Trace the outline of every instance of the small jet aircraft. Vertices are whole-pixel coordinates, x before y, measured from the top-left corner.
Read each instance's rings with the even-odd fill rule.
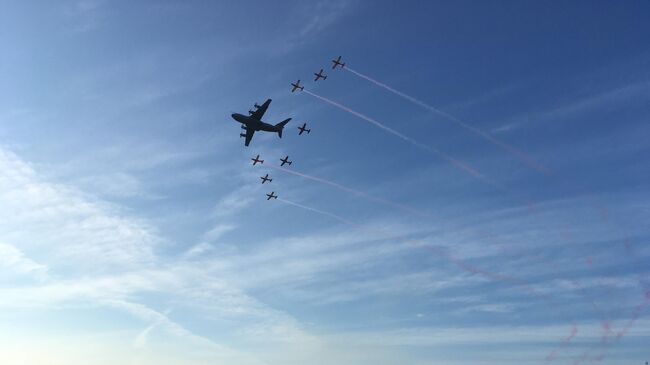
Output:
[[[263,122],[262,118],[272,100],[269,99],[260,106],[248,116],[237,113],[232,114],[231,117],[236,121],[242,124],[242,129],[245,129],[245,134],[240,134],[245,140],[245,146],[248,146],[255,132],[259,131],[276,132],[281,139],[284,126],[292,119],[289,118],[279,123],[274,125]]]
[[[269,183],[273,181],[273,179],[268,177],[270,176],[267,174],[264,176],[259,178],[262,179],[262,184],[266,183],[268,181]]]
[[[306,128],[307,124],[308,123],[304,123],[303,125],[298,127],[299,131],[299,135],[301,135],[305,132],[307,132],[307,134],[309,134],[311,130]]]
[[[294,92],[299,89],[301,91],[303,91],[305,87],[300,85],[300,80],[299,80],[296,82],[290,84],[294,87],[293,88],[291,92]]]
[[[333,64],[332,69],[336,69],[337,66],[340,66],[341,68],[345,67],[345,63],[341,62],[341,56],[339,56],[336,60],[332,60]]]
[[[321,68],[319,72],[313,74],[317,77],[313,80],[316,81],[317,81],[322,78],[324,80],[328,79],[327,78],[327,76],[323,74],[323,69]]]
[[[293,162],[289,160],[289,156],[288,155],[284,157],[286,158],[280,159],[281,162],[282,160],[281,167],[285,165],[286,164],[291,165],[292,163]]]
[[[250,159],[253,161],[253,166],[254,166],[258,163],[263,164],[264,162],[264,160],[259,160],[260,156],[259,154],[255,157]]]
[[[273,198],[273,199],[277,199],[279,197],[273,193],[275,192],[270,192],[272,193],[268,193],[266,194],[267,198],[267,201]]]

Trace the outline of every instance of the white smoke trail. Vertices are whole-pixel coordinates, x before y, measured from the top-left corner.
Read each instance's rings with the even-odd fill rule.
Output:
[[[539,163],[522,151],[499,140],[487,133],[479,129],[468,124],[456,117],[432,106],[418,99],[393,88],[366,75],[365,75],[346,66],[344,69],[359,77],[376,85],[434,113],[444,117],[449,120],[481,137],[490,142],[506,150],[520,159],[530,167],[542,173],[547,174],[551,172],[549,168]]]
[[[309,91],[305,89],[304,92],[318,99],[336,107],[353,115],[378,127],[383,130],[388,132],[415,146],[433,153],[449,162],[450,163],[475,177],[489,181],[484,175],[473,168],[458,160],[450,156],[436,148],[417,141],[383,124],[372,118],[353,110],[346,106],[322,96]]]
[[[295,202],[280,198],[277,198],[277,202],[278,201],[303,209],[323,215],[332,218],[341,222],[348,225],[358,228],[363,228],[363,227],[342,217],[335,214],[324,211],[311,207],[300,204]]]
[[[420,211],[411,207],[382,198],[374,196],[363,191],[361,191],[345,186],[338,183],[303,173],[298,172],[292,169],[287,169],[278,165],[266,164],[265,167],[271,168],[290,174],[314,181],[330,186],[370,201],[393,207],[406,211],[424,218],[429,218],[438,220],[442,219],[425,212]]]

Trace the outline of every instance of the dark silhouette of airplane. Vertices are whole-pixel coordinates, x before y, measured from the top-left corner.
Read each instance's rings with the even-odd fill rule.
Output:
[[[313,80],[316,81],[317,81],[322,78],[324,80],[328,79],[327,78],[327,76],[323,74],[323,69],[321,68],[319,72],[313,74],[317,77]]]
[[[299,80],[296,82],[290,84],[294,87],[293,88],[291,92],[295,92],[298,88],[301,92],[302,90],[303,92],[304,88],[305,87],[300,85],[300,80]]]
[[[253,166],[254,166],[258,163],[263,164],[264,162],[264,160],[260,160],[259,158],[260,156],[259,154],[255,157],[250,159],[253,161]]]
[[[303,125],[298,127],[299,131],[299,135],[301,135],[305,132],[307,132],[307,134],[309,134],[311,130],[306,128],[307,124],[308,123],[304,123]]]
[[[289,156],[288,155],[284,157],[286,158],[280,159],[281,162],[282,160],[281,167],[285,165],[286,164],[291,165],[292,163],[293,162],[289,160]]]
[[[273,193],[275,192],[270,192],[272,193],[268,193],[266,194],[267,198],[267,201],[273,198],[273,199],[277,199],[279,197]]]
[[[263,122],[262,118],[272,100],[268,99],[249,116],[247,116],[237,113],[231,115],[233,119],[242,124],[242,128],[247,132],[239,136],[245,138],[245,146],[248,146],[255,132],[258,131],[277,132],[279,137],[282,138],[282,133],[284,126],[292,119],[289,118],[279,123],[274,125]]]
[[[269,183],[273,181],[273,179],[268,177],[270,176],[267,174],[264,176],[259,178],[262,179],[262,184],[266,183],[268,181]]]
[[[332,60],[333,64],[332,69],[336,69],[337,66],[341,66],[339,67],[341,68],[345,67],[345,63],[342,63],[341,60],[341,56],[339,56],[336,60]]]

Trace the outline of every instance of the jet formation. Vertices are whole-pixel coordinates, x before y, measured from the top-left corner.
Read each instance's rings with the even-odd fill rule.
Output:
[[[260,158],[259,154],[252,158],[251,159],[253,167],[258,164],[262,165],[264,164],[264,160]],[[270,177],[268,173],[263,176],[260,176],[261,184],[270,183],[274,180]],[[293,162],[289,160],[289,156],[288,155],[280,159],[281,163],[280,167],[283,167],[285,164],[290,166]],[[273,191],[270,193],[266,193],[267,201],[273,199],[277,199],[278,195]]]
[[[241,127],[244,132],[240,133],[240,137],[245,139],[244,146],[249,146],[255,131],[276,132],[281,139],[284,127],[292,118],[288,118],[279,123],[275,124],[266,123],[262,119],[272,100],[268,99],[261,105],[254,103],[253,107],[248,112],[249,115],[234,113],[230,116],[236,121],[241,123]],[[304,85],[301,85],[301,80],[299,79],[295,82],[291,83],[292,88],[290,92],[304,91]],[[337,59],[332,60],[332,69],[341,68],[345,68],[345,64],[341,59],[341,55]],[[321,80],[326,80],[328,76],[324,74],[324,70],[322,67],[318,72],[314,72],[315,77],[314,82]],[[263,165],[264,161],[259,154],[251,159],[253,167],[258,164]],[[281,161],[280,168],[286,165],[291,166],[293,161],[289,160],[289,156],[287,155],[279,160]],[[303,125],[298,127],[299,132],[298,135],[305,133],[310,134],[311,130],[307,128],[306,121]],[[268,173],[260,177],[262,184],[271,183],[273,180]],[[278,195],[273,191],[266,194],[267,200],[278,199]]]

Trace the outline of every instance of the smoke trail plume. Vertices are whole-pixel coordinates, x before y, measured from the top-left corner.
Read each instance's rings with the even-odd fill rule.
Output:
[[[403,98],[419,106],[443,117],[453,122],[467,130],[504,149],[521,160],[530,167],[544,174],[550,174],[550,169],[544,166],[522,151],[499,140],[487,133],[462,121],[458,118],[409,95],[395,89],[366,75],[365,75],[346,66],[342,68],[357,76],[378,86]]]
[[[277,202],[278,201],[306,210],[320,214],[329,217],[356,228],[361,228],[363,227],[342,217],[335,214],[324,211],[314,208],[303,205],[295,202],[280,198],[277,198]]]
[[[430,218],[440,220],[441,218],[432,215],[415,209],[403,204],[397,203],[383,198],[377,197],[362,191],[358,190],[324,179],[310,175],[298,172],[292,169],[288,169],[275,165],[269,164],[263,166],[271,168],[290,174],[314,181],[327,185],[365,199],[373,202],[378,203],[400,209],[424,218]]]
[[[389,127],[388,127],[374,119],[353,110],[339,103],[322,96],[309,91],[305,89],[303,92],[353,115],[376,126],[381,129],[390,133],[415,146],[433,153],[447,161],[458,168],[477,178],[489,181],[484,175],[466,164],[450,156],[436,148],[417,141]]]

